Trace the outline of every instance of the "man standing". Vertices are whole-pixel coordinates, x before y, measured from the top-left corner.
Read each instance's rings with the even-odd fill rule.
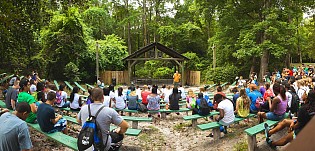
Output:
[[[124,120],[122,118],[114,109],[107,107],[101,108],[104,106],[103,103],[104,99],[103,94],[103,90],[99,88],[94,88],[92,91],[91,96],[94,101],[94,103],[87,105],[83,106],[78,114],[78,118],[77,119],[80,124],[84,125],[84,124],[89,116],[89,109],[90,111],[92,116],[95,116],[99,109],[100,111],[96,119],[100,126],[100,130],[102,131],[103,143],[107,145],[105,149],[105,150],[109,150],[111,146],[111,143],[106,142],[108,136],[108,142],[116,143],[121,141],[123,139],[124,135],[124,134],[127,130],[129,126],[127,122]],[[115,132],[110,135],[107,135],[107,132],[110,131],[110,124],[112,123],[119,126],[120,130]],[[111,137],[111,135],[114,134],[120,136],[118,137]]]
[[[22,151],[30,150],[32,147],[32,143],[30,138],[29,131],[27,124],[24,121],[28,116],[31,111],[31,109],[30,105],[25,102],[24,102],[17,104],[16,109],[11,115],[10,111],[5,113],[0,116],[1,125],[0,132],[0,150],[3,151],[13,151],[24,150]]]
[[[15,79],[13,86],[10,88],[8,90],[6,94],[5,103],[7,108],[11,110],[15,110],[15,106],[17,99],[18,94],[19,84],[20,81],[17,79],[16,81]]]
[[[173,76],[174,82],[174,87],[178,87],[179,84],[181,79],[181,74],[177,73],[179,72],[177,70],[176,73],[175,72]]]

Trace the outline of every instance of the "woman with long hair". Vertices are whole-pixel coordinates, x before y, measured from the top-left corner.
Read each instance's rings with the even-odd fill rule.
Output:
[[[172,110],[179,110],[179,101],[181,98],[181,96],[178,92],[178,88],[176,87],[174,87],[172,93],[169,97],[170,104],[169,109]]]
[[[161,96],[157,95],[157,89],[155,86],[153,89],[152,87],[151,94],[150,93],[147,97],[147,103],[148,101],[147,108],[149,110],[159,110],[160,108],[160,97]],[[148,117],[151,117],[151,114],[149,113]],[[160,117],[160,113],[158,113],[158,117]]]
[[[123,88],[121,87],[119,87],[117,93],[115,95],[116,104],[115,106],[116,108],[121,110],[126,108],[126,104],[125,100],[126,102],[126,97],[123,93]]]
[[[74,88],[73,86],[73,89],[70,95],[70,109],[75,111],[79,111],[80,110],[82,105],[81,98],[78,93],[79,93],[79,89],[80,90],[76,85]]]
[[[250,111],[250,107],[251,101],[247,95],[245,89],[241,89],[240,92],[240,96],[237,100],[236,102],[236,106],[235,113],[237,113],[237,115],[244,118],[248,116]]]
[[[274,121],[278,121],[284,118],[285,113],[287,108],[287,104],[288,100],[285,93],[286,93],[285,87],[277,83],[276,82],[273,86],[273,91],[275,95],[275,97],[273,100],[269,99],[268,100],[270,110],[271,111],[266,113],[264,112],[257,112],[259,124],[263,122],[263,119],[273,120]]]

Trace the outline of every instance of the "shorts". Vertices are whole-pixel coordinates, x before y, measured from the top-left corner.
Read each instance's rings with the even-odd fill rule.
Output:
[[[268,112],[267,114],[266,112],[266,116],[268,120],[278,121],[284,118],[284,114],[282,115],[277,115],[272,112]]]
[[[220,119],[219,124],[224,126],[228,126],[234,123],[234,121],[230,122],[231,123],[226,123],[221,120]]]
[[[66,119],[62,118],[54,125],[54,128],[50,131],[47,133],[51,133],[63,131],[66,127],[67,126],[67,122]]]

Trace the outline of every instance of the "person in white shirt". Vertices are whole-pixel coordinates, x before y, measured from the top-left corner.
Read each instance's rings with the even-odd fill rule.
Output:
[[[59,90],[55,93],[59,93],[61,97],[61,102],[60,104],[56,104],[57,107],[61,108],[65,108],[70,107],[70,101],[67,101],[67,94],[64,90],[65,86],[66,85],[62,84],[59,86]]]
[[[219,94],[215,94],[214,97],[214,101],[218,102],[218,107],[217,107],[220,113],[219,117],[216,118],[216,120],[221,126],[220,127],[220,131],[225,133],[226,135],[227,131],[227,126],[232,125],[230,124],[234,123],[235,118],[234,111],[233,103],[229,100],[224,97],[223,95]],[[210,134],[209,137],[212,137],[213,135],[214,134]],[[222,127],[223,125],[224,127],[224,128]]]
[[[164,94],[164,99],[165,103],[169,103],[169,97],[172,93],[172,90],[170,84],[169,86],[168,84],[167,89],[165,89]]]
[[[80,111],[82,105],[81,98],[78,93],[80,89],[79,88],[75,86],[74,88],[73,86],[73,90],[70,96],[70,109],[76,111]]]
[[[126,108],[126,95],[123,94],[123,88],[121,87],[119,87],[117,93],[115,93],[115,98],[116,102],[115,107],[116,108],[120,110],[122,110]],[[123,115],[123,110],[121,113],[122,117]]]
[[[285,94],[288,100],[288,108],[291,108],[292,95],[289,91],[289,90],[291,86],[290,84],[286,83],[285,85],[286,93]]]
[[[180,84],[178,90],[182,93],[180,94],[183,101],[184,100],[186,99],[186,96],[184,88],[183,89],[182,84]]]
[[[136,95],[138,96],[138,100],[142,100],[141,94],[142,90],[141,89],[137,84],[136,89]]]
[[[109,95],[110,93],[110,91],[108,87],[104,87],[106,88],[103,88],[104,98],[103,105],[106,107],[112,107],[111,104],[111,99]]]
[[[297,84],[298,89],[297,94],[299,97],[299,98],[302,102],[303,99],[304,101],[303,96],[306,92],[306,90],[304,86],[304,81],[303,80],[299,80],[298,79]]]
[[[36,89],[36,84],[37,82],[32,79],[30,81],[31,86],[30,87],[30,94],[33,94],[33,92],[36,92],[37,88]]]

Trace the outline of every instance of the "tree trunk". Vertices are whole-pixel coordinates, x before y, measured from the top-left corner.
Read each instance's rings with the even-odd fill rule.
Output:
[[[143,46],[146,46],[147,44],[147,35],[146,37],[147,33],[147,29],[146,26],[147,28],[146,23],[147,25],[146,20],[146,0],[143,0],[143,18],[142,16],[143,22]]]
[[[126,7],[127,13],[128,23],[127,27],[128,25],[127,29],[128,27],[127,32],[128,30],[127,34],[128,40],[127,39],[128,45],[128,53],[130,56],[131,52],[131,29],[129,17],[129,5],[128,1],[130,0],[125,0]]]
[[[249,78],[250,78],[251,73],[255,71],[256,59],[256,57],[253,57],[252,60],[252,64],[250,69]]]

